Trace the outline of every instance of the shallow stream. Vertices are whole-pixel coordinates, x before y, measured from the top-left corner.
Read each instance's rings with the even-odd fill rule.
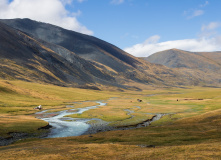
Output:
[[[98,105],[82,108],[76,109],[71,109],[59,112],[57,115],[46,118],[40,118],[40,116],[36,116],[39,118],[49,123],[52,127],[50,130],[50,132],[46,138],[65,137],[74,136],[78,136],[83,134],[88,130],[90,126],[87,122],[94,119],[84,119],[65,117],[65,116],[73,114],[81,114],[86,111],[92,109],[97,108],[97,107],[106,105],[106,103],[98,102],[97,101]],[[38,112],[35,114],[39,115],[43,115],[52,114],[45,111],[41,111],[43,112]]]
[[[100,106],[105,106],[106,104],[107,103],[98,102],[97,101],[98,105],[86,107],[85,108],[69,109],[63,111],[51,113],[47,113],[48,110],[43,111],[39,112],[36,113],[36,117],[45,121],[49,123],[52,127],[49,133],[45,138],[66,137],[73,136],[77,136],[85,134],[93,134],[98,132],[114,130],[124,130],[150,126],[149,125],[154,121],[158,120],[166,114],[157,113],[156,112],[152,118],[142,122],[136,125],[120,127],[112,127],[108,125],[109,123],[104,121],[100,119],[96,119],[94,118],[90,119],[74,118],[66,117],[67,115],[76,114],[82,114],[82,113],[91,109],[94,109]],[[133,117],[132,113],[134,113],[134,111],[127,109],[125,109],[125,110],[129,116],[130,114],[132,119]],[[89,120],[90,121],[95,119],[96,123],[94,124],[88,124]],[[140,108],[139,106],[135,106],[136,108]],[[67,106],[70,107],[74,107],[72,106]],[[150,113],[145,113],[148,114],[152,114]]]

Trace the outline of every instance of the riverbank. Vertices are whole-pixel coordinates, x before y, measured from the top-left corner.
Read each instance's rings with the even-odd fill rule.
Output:
[[[90,123],[90,126],[87,131],[83,132],[81,135],[85,135],[94,136],[91,134],[95,134],[101,132],[113,131],[120,130],[129,130],[144,127],[150,126],[149,125],[156,120],[158,120],[159,119],[155,117],[161,117],[163,116],[155,115],[150,119],[141,123],[137,124],[138,125],[119,127],[115,127],[109,126],[109,123],[101,120],[99,120],[95,123]],[[17,141],[32,138],[55,138],[52,133],[52,136],[50,130],[54,127],[50,125],[48,125],[46,126],[39,128],[39,130],[44,130],[44,132],[39,135],[35,134],[25,133],[9,133],[9,137],[6,138],[0,137],[0,146],[4,146],[9,145]],[[70,137],[68,136],[58,136],[61,137]]]
[[[146,116],[143,121],[139,121],[138,123],[131,123],[127,124],[128,122],[123,125],[116,125],[117,123],[116,122],[114,126],[111,122],[108,122],[98,118],[71,118],[73,117],[77,117],[76,115],[80,116],[86,112],[90,112],[92,110],[97,110],[101,108],[101,107],[106,108],[108,101],[104,102],[100,101],[95,102],[99,104],[98,105],[83,107],[85,108],[75,108],[74,106],[68,105],[67,110],[65,110],[58,112],[54,112],[51,109],[49,113],[46,109],[46,111],[38,112],[36,113],[37,117],[38,118],[47,122],[52,126],[49,133],[45,138],[67,137],[72,136],[89,135],[98,133],[99,132],[103,132],[117,130],[126,130],[139,128],[148,126],[153,122],[158,120],[166,114],[158,113],[152,114],[154,115],[150,118],[151,113],[144,113]],[[126,114],[128,118],[124,120],[132,120],[136,118],[137,117],[133,114],[140,110],[142,108],[138,106],[136,106],[131,109],[136,109],[137,111],[136,111],[129,109],[125,109],[123,110]]]
[[[46,137],[49,134],[50,130],[48,129],[52,128],[52,126],[48,124],[48,125],[38,128],[39,133],[30,133],[14,132],[8,133],[8,137],[4,138],[6,137],[0,137],[0,146],[6,146],[14,143],[15,142],[26,139],[35,138],[42,138]]]
[[[93,136],[92,134],[97,134],[95,133],[103,132],[121,130],[128,130],[140,128],[149,126],[151,123],[162,118],[162,117],[167,114],[157,114],[152,117],[152,118],[142,122],[135,125],[131,125],[118,127],[114,127],[109,125],[111,123],[103,121],[99,119],[88,120],[83,120],[84,122],[85,123],[89,125],[88,129],[86,131],[82,132],[77,132],[77,135],[76,135],[76,131],[75,133],[67,134],[64,129],[64,127],[61,129],[51,125],[48,122],[48,125],[41,127],[37,130],[41,130],[42,132],[37,134],[33,133],[32,134],[28,133],[19,133],[13,132],[15,133],[9,133],[9,136],[6,138],[0,137],[0,146],[4,146],[9,145],[17,141],[32,138],[48,138],[65,137],[74,136],[86,135]],[[53,118],[57,116],[61,117],[63,117],[58,114],[50,113],[48,114],[53,114],[54,116],[43,116],[40,114],[41,119],[42,117]],[[68,130],[70,133],[70,129],[65,129]],[[66,112],[70,114],[72,112]],[[63,116],[65,115],[62,112]],[[63,123],[67,123],[69,122],[65,122]],[[76,122],[73,123],[77,123],[77,120]],[[80,112],[84,113],[81,111],[80,111]],[[36,113],[39,114],[39,113],[40,112]],[[43,113],[45,112],[44,110]]]
[[[168,114],[158,114],[154,115],[151,119],[148,119],[144,121],[133,125],[119,126],[120,127],[116,126],[111,126],[109,125],[110,123],[100,120],[95,121],[90,123],[91,126],[90,127],[83,135],[88,135],[95,134],[101,132],[111,131],[122,130],[128,130],[140,128],[145,127],[147,127],[152,124],[151,123],[156,121],[163,117],[165,115],[170,115]]]
[[[160,119],[165,114],[157,113],[150,118],[144,118],[146,119],[140,122],[127,125],[111,125],[112,123],[104,121],[98,118],[72,118],[67,116],[75,114],[76,115],[80,115],[87,111],[100,107],[104,107],[108,104],[100,101],[96,101],[97,105],[78,108],[74,108],[71,104],[66,106],[66,111],[63,107],[61,111],[51,109],[49,110],[45,110],[35,113],[35,117],[45,121],[49,124],[38,129],[39,130],[44,130],[44,132],[38,135],[34,133],[30,134],[31,133],[21,133],[17,132],[8,134],[10,135],[6,138],[1,138],[0,146],[7,145],[15,142],[19,140],[31,138],[45,138],[68,137],[73,136],[88,135],[95,134],[101,132],[111,131],[118,130],[126,130],[140,128],[149,126],[153,122]],[[122,111],[126,112],[126,115],[129,116],[126,120],[133,120],[135,111],[130,109],[125,109]],[[139,106],[135,106],[131,108],[138,110],[143,109]],[[151,113],[147,113],[149,114],[145,117],[150,117]],[[112,98],[109,100],[117,100]],[[86,105],[89,101],[85,101]],[[84,101],[80,102],[84,104]]]

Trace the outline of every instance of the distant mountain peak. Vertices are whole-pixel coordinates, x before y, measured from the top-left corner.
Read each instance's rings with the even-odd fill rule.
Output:
[[[205,54],[198,52],[192,52],[176,49],[171,49],[159,52],[158,52],[144,59],[152,63],[161,64],[171,68],[180,68],[182,67],[192,69],[198,69],[203,71],[207,70],[214,71],[212,70],[216,71],[221,69],[221,65],[220,67],[219,62],[214,59],[212,59],[212,56],[215,56],[214,53],[216,54],[216,57],[218,57],[218,53],[219,54],[221,58],[221,53],[214,52],[209,54],[211,55],[211,58],[204,53]],[[209,52],[207,53],[208,55],[209,53]]]

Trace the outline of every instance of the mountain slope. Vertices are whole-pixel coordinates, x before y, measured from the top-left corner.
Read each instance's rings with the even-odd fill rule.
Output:
[[[219,63],[213,59],[210,59],[211,56],[204,54],[204,57],[202,53],[194,53],[180,50],[176,49],[171,49],[169,50],[168,50],[156,53],[146,58],[145,59],[150,62],[153,63],[161,64],[171,68],[187,68],[205,70],[205,69],[214,70],[219,70],[221,67]],[[220,53],[216,52],[218,53],[213,53],[218,55]]]
[[[171,50],[167,50],[160,52],[158,52],[148,57],[142,59],[148,60],[147,61],[149,62],[164,65],[168,67],[173,68],[185,74],[189,74],[189,76],[194,77],[197,81],[197,83],[204,82],[205,84],[205,82],[209,84],[215,84],[220,85],[221,81],[221,52],[210,52],[206,53],[202,52],[189,52],[181,50],[175,49],[169,49]]]
[[[103,64],[113,69],[118,72],[123,72],[128,69],[129,65],[134,67],[139,64],[139,60],[113,45],[110,44],[104,41],[94,37],[68,30],[49,24],[33,21],[29,19],[13,19],[9,20],[3,19],[5,20],[0,20],[6,24],[12,27],[22,31],[36,38],[55,44],[59,45],[75,53],[84,59]]]
[[[11,20],[0,20],[1,29],[0,34],[1,43],[0,44],[0,58],[1,62],[0,67],[0,77],[7,79],[20,79],[30,81],[51,83],[61,85],[70,86],[82,85],[104,87],[109,87],[107,86],[126,88],[130,87],[137,88],[142,88],[146,85],[174,86],[185,85],[197,85],[212,84],[216,85],[219,78],[215,77],[210,73],[206,75],[204,71],[200,70],[194,72],[190,69],[181,71],[181,69],[177,70],[177,68],[169,68],[165,66],[157,64],[153,64],[142,59],[133,56],[125,52],[113,45],[97,38],[61,28],[53,25],[34,21],[29,19],[13,19]]]
[[[13,28],[0,22],[0,62],[1,60],[0,68],[0,77],[6,79],[19,79],[29,81],[41,82],[67,86],[71,85],[77,86],[75,85],[109,86],[119,87],[124,88],[133,87],[135,83],[154,84],[156,81],[159,85],[164,83],[160,76],[156,75],[155,72],[144,72],[144,68],[148,68],[149,63],[139,61],[141,60],[134,58],[125,52],[125,59],[129,58],[130,59],[137,63],[138,69],[129,64],[128,64],[113,56],[112,57],[106,55],[111,53],[104,53],[108,61],[108,59],[112,59],[113,64],[112,68],[107,65],[91,60],[90,61],[80,57],[73,52],[63,47],[34,37],[34,36]]]
[[[194,52],[194,54],[202,56],[216,62],[219,64],[221,64],[221,52]]]
[[[30,81],[41,81],[49,83],[60,84],[77,84],[94,83],[98,82],[98,78],[101,82],[100,83],[107,81],[107,83],[115,83],[115,79],[110,75],[103,72],[91,63],[81,58],[74,53],[69,51],[62,47],[53,44],[49,44],[46,42],[42,43],[17,30],[14,29],[0,22],[0,60],[1,62],[0,67],[1,77],[5,78],[16,79],[20,79]],[[61,51],[66,57],[66,58],[63,57],[53,50]]]
[[[120,83],[124,83],[128,81],[133,81],[141,83],[149,83],[157,81],[158,78],[155,78],[156,75],[150,77],[148,73],[143,72],[143,67],[145,68],[151,64],[143,62],[113,45],[97,38],[68,30],[49,24],[38,22],[28,19],[14,19],[8,20],[5,19],[0,21],[10,26],[23,32],[32,38],[36,39],[44,45],[56,52],[58,52],[63,58],[67,59],[66,53],[63,53],[63,51],[55,49],[57,47],[51,47],[51,43],[52,44],[59,46],[76,54],[82,58],[88,61],[92,64],[98,68],[103,72],[109,74],[113,77]]]

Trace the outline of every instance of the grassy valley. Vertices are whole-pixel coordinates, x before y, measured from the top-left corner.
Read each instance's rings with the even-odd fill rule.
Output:
[[[19,81],[12,81],[0,80],[0,115],[1,113],[0,122],[1,120],[0,127],[1,125],[0,134],[2,136],[6,136],[7,138],[7,133],[12,132],[35,132],[39,128],[46,125],[47,123],[41,120],[36,119],[33,114],[38,111],[32,109],[38,105],[42,105],[44,109],[58,109],[60,110],[66,106],[64,105],[72,104],[72,102],[78,102],[82,101],[93,100],[106,99],[114,95],[109,94],[109,92],[105,92],[103,95],[103,91],[98,91],[82,89],[70,88],[64,87],[60,87],[53,85],[48,85]],[[87,105],[91,105],[88,102]],[[95,104],[91,102],[92,105]]]
[[[163,113],[167,114],[157,121],[153,122],[150,126],[129,130],[121,130],[102,132],[96,134],[73,137],[50,139],[36,139],[30,138],[21,140],[8,146],[4,146],[0,147],[0,154],[3,159],[78,159],[178,159],[218,159],[221,157],[220,142],[221,110],[220,106],[221,98],[221,90],[217,88],[187,87],[185,89],[177,88],[160,88],[141,91],[99,91],[62,87],[19,81],[10,81],[0,80],[1,95],[0,115],[1,137],[7,137],[9,132],[40,132],[38,128],[46,125],[46,122],[35,118],[34,113],[37,111],[32,109],[37,105],[41,104],[44,109],[54,109],[57,111],[65,109],[67,105],[73,105],[77,108],[93,105],[95,100],[103,100],[108,105],[87,111],[80,115],[70,115],[80,118],[85,118],[96,117],[108,122],[112,126],[125,126],[134,125],[152,117],[155,113]],[[133,111],[128,115],[128,110]],[[137,101],[138,97],[142,102]],[[75,104],[72,102],[80,102]]]

